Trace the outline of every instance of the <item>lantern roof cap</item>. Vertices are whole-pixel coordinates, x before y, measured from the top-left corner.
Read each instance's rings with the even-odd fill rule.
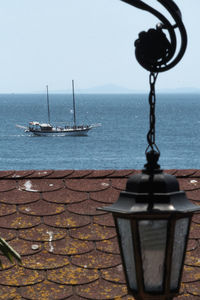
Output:
[[[141,213],[149,215],[154,214],[175,214],[192,213],[200,210],[199,206],[195,205],[190,201],[188,200],[184,191],[180,191],[178,181],[174,175],[169,174],[165,173],[159,168],[153,170],[148,168],[144,169],[141,173],[131,176],[128,180],[126,186],[126,190],[121,192],[119,198],[115,203],[108,207],[104,207],[101,209],[109,212],[125,214],[129,215],[136,214],[141,214]]]

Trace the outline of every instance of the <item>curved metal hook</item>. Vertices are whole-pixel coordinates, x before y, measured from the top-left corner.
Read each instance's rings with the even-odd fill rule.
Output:
[[[141,59],[139,51],[140,50],[136,49],[136,57],[140,64],[146,69],[152,72],[161,72],[169,70],[173,67],[180,61],[184,54],[187,46],[187,35],[186,30],[182,21],[181,13],[178,7],[173,0],[156,0],[161,4],[162,4],[171,15],[175,22],[175,25],[172,25],[165,16],[158,11],[153,8],[140,0],[120,0],[138,8],[149,12],[158,18],[162,22],[162,26],[159,30],[161,35],[162,28],[167,29],[169,33],[170,40],[169,42],[162,31],[161,41],[164,37],[166,43],[168,43],[166,53],[166,57],[164,61],[161,59],[157,61],[157,66],[155,63],[149,64],[149,61],[146,61],[144,57]],[[174,58],[177,46],[177,41],[176,37],[175,28],[179,28],[181,39],[181,44],[178,52]],[[156,30],[150,29],[147,34],[154,34]],[[144,32],[140,34],[144,36]],[[137,39],[136,44],[138,40]]]

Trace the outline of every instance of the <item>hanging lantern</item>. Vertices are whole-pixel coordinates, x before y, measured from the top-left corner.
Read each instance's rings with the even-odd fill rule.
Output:
[[[182,272],[191,220],[193,213],[200,210],[200,207],[193,204],[188,200],[184,192],[179,190],[179,185],[175,176],[163,173],[159,167],[152,169],[152,160],[155,168],[156,159],[158,158],[157,152],[151,151],[147,155],[149,160],[145,168],[141,174],[135,175],[128,180],[126,190],[121,193],[117,202],[108,207],[101,208],[103,211],[112,212],[115,222],[128,291],[137,300],[163,300],[171,299],[179,293]]]
[[[175,66],[182,58],[186,49],[187,41],[187,34],[182,20],[181,13],[179,9],[173,0],[158,0],[170,13],[176,24],[171,24],[165,16],[141,0],[121,0],[127,3],[151,13],[159,19],[161,23],[157,25],[155,29],[150,28],[147,32],[142,31],[135,43],[135,50],[136,58],[142,67],[150,72],[150,91],[149,95],[150,115],[150,128],[147,135],[148,145],[146,151],[147,163],[141,174],[135,175],[128,180],[125,191],[121,192],[118,201],[107,208],[106,206],[100,209],[112,213],[114,217],[128,291],[137,300],[169,300],[178,295],[179,291],[190,226],[192,217],[195,212],[200,210],[200,207],[193,204],[188,200],[184,192],[179,190],[179,185],[175,176],[163,173],[158,163],[160,153],[155,141],[155,106],[156,102],[155,85],[158,73],[168,70]],[[176,52],[177,48],[176,29],[178,29],[180,34],[180,49]],[[163,31],[168,31],[167,36]]]

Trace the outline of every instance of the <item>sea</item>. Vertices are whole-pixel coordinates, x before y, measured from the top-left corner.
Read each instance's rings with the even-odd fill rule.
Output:
[[[41,137],[26,133],[15,125],[27,126],[30,121],[47,122],[48,118],[46,98],[46,94],[0,94],[0,170],[64,170],[68,169],[73,170],[93,169],[97,170],[108,169],[142,169],[146,162],[145,153],[148,144],[146,137],[149,127],[149,106],[147,94],[76,94],[76,115],[78,124],[90,124],[101,123],[100,127],[92,129],[87,136],[53,136]],[[200,169],[200,94],[162,94],[157,93],[156,108],[156,143],[161,153],[159,161],[162,169]],[[72,95],[68,94],[53,94],[49,96],[51,122],[55,124],[64,124],[68,125],[73,123]]]

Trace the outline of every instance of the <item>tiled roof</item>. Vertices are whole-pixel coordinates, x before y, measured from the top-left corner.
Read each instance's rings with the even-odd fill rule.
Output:
[[[87,299],[133,299],[127,293],[119,252],[114,224],[110,214],[95,209],[115,202],[119,195],[120,191],[125,189],[127,177],[139,171],[130,170],[120,171],[109,170],[95,171],[86,170],[82,171],[65,170],[63,171],[0,171],[0,236],[6,239],[22,256],[22,265],[12,264],[2,257],[4,269],[0,271],[0,299],[13,299],[56,300],[66,299],[70,300]],[[196,214],[193,219],[183,277],[181,295],[177,300],[195,300],[200,299],[200,214]],[[180,183],[180,188],[186,190],[188,198],[200,205],[200,170],[168,170],[169,173],[176,175]]]

